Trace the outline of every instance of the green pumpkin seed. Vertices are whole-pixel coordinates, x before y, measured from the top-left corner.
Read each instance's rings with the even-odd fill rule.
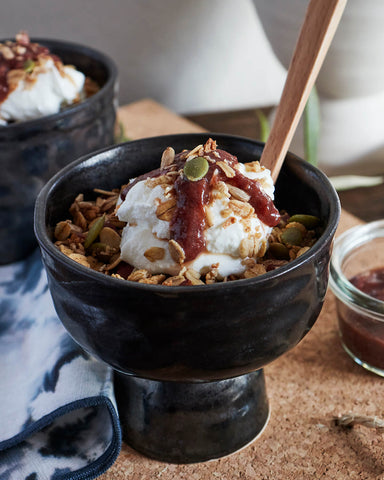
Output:
[[[185,163],[183,171],[188,180],[193,181],[197,181],[202,179],[207,173],[209,168],[209,164],[206,158],[202,157],[195,157]]]
[[[102,215],[104,216],[99,217],[92,225],[88,232],[84,242],[84,248],[89,248],[93,243],[96,239],[103,228],[104,227],[105,219],[105,214]]]
[[[284,244],[276,242],[272,242],[269,246],[268,250],[275,258],[280,260],[289,259],[289,251],[287,247]]]
[[[24,63],[23,68],[27,73],[32,73],[33,70],[35,66],[35,62],[31,59],[27,59]]]
[[[296,214],[289,218],[288,222],[296,222],[300,223],[306,227],[308,229],[312,229],[318,226],[321,220],[317,217],[312,215],[302,214]]]
[[[281,239],[285,245],[300,245],[302,241],[302,233],[298,228],[294,227],[290,228],[288,228],[282,232],[281,237]]]

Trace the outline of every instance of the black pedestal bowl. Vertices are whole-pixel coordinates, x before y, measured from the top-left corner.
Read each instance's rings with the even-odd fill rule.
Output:
[[[288,155],[276,185],[276,206],[293,214],[302,212],[318,216],[325,227],[322,235],[310,250],[292,262],[260,277],[217,284],[197,286],[170,287],[140,284],[109,277],[81,266],[64,256],[52,243],[52,229],[58,221],[67,218],[69,206],[79,192],[90,196],[94,187],[110,189],[126,183],[129,178],[158,167],[162,151],[169,145],[177,151],[204,143],[209,137],[204,134],[187,134],[152,138],[131,142],[84,157],[64,169],[44,187],[37,200],[35,214],[35,230],[41,249],[51,291],[58,315],[70,334],[84,349],[114,368],[116,372],[116,393],[125,441],[140,452],[160,460],[182,463],[204,461],[234,452],[254,439],[262,430],[268,420],[269,410],[262,367],[296,345],[311,328],[320,312],[328,283],[328,267],[332,242],[340,214],[339,199],[327,178],[317,169],[292,155]],[[259,158],[263,147],[261,143],[234,136],[210,134],[217,142],[219,147],[237,156],[240,162],[248,162]]]
[[[37,195],[48,179],[76,158],[113,144],[117,102],[117,69],[113,61],[99,51],[80,45],[69,42],[43,39],[32,39],[32,41],[48,47],[51,52],[59,56],[65,64],[73,65],[80,71],[95,81],[101,87],[96,94],[75,105],[64,109],[58,113],[31,120],[0,126],[0,163],[2,173],[0,177],[0,264],[5,264],[22,259],[30,253],[37,245],[33,229],[33,212]]]

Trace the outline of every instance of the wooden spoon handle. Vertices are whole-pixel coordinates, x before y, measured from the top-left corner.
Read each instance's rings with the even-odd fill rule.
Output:
[[[311,0],[308,6],[305,17],[288,71],[286,80],[272,128],[262,154],[260,161],[262,165],[271,170],[271,173],[274,183],[276,180],[309,95],[316,79],[345,7],[347,0]]]

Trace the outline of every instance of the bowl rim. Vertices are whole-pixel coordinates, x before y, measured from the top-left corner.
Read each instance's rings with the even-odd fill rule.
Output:
[[[327,224],[325,230],[317,241],[309,250],[299,257],[285,265],[257,277],[233,281],[191,286],[173,286],[151,285],[114,278],[86,267],[70,259],[56,248],[48,233],[45,218],[47,198],[71,169],[81,168],[81,165],[91,165],[96,163],[98,156],[110,151],[125,149],[127,145],[133,145],[151,142],[155,139],[166,143],[167,139],[184,137],[191,138],[204,136],[208,138],[232,140],[249,143],[250,145],[263,147],[265,143],[249,138],[235,135],[209,132],[200,133],[193,133],[164,135],[149,137],[122,143],[104,148],[90,154],[81,157],[69,164],[57,173],[44,185],[37,198],[35,205],[34,223],[35,235],[38,241],[40,248],[53,257],[76,275],[80,274],[92,280],[96,280],[107,286],[112,286],[122,288],[136,288],[140,290],[147,290],[160,295],[164,294],[168,296],[172,293],[177,294],[189,292],[197,293],[208,290],[221,290],[242,288],[246,285],[252,284],[256,285],[267,282],[272,282],[289,272],[299,267],[316,256],[317,253],[323,249],[329,238],[333,238],[339,221],[341,208],[337,193],[325,174],[315,167],[289,151],[287,157],[292,161],[305,165],[312,175],[320,178],[327,187],[330,198],[329,204],[330,210],[329,218],[334,219]]]
[[[106,67],[109,77],[104,85],[92,96],[74,105],[71,105],[64,109],[56,113],[39,117],[34,119],[17,122],[0,126],[0,129],[6,129],[5,132],[13,133],[26,128],[41,127],[42,124],[59,121],[69,116],[74,115],[88,106],[98,102],[99,98],[103,96],[105,91],[111,89],[117,81],[118,75],[118,69],[113,59],[97,49],[79,43],[63,40],[51,39],[47,38],[33,37],[31,42],[40,44],[46,46],[51,50],[51,48],[64,48],[88,55],[100,62]],[[0,44],[13,39],[7,38],[5,39],[0,39]]]
[[[343,272],[342,267],[343,261],[347,259],[348,255],[375,239],[380,238],[384,239],[384,220],[377,220],[361,225],[357,225],[347,230],[336,238],[330,264],[330,288],[338,299],[353,309],[362,311],[368,315],[374,315],[377,320],[384,322],[384,302],[365,293],[353,285]]]

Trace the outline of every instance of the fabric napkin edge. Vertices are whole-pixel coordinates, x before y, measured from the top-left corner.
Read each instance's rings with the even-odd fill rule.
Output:
[[[80,408],[84,408],[102,406],[106,406],[110,415],[114,434],[110,444],[105,452],[96,460],[92,463],[72,473],[72,480],[89,480],[106,472],[115,461],[120,453],[122,441],[122,435],[117,413],[114,405],[110,398],[104,395],[97,395],[73,401],[56,409],[39,419],[20,433],[11,438],[0,443],[0,452],[16,446],[21,442],[27,439],[31,435],[48,426],[58,417]]]

